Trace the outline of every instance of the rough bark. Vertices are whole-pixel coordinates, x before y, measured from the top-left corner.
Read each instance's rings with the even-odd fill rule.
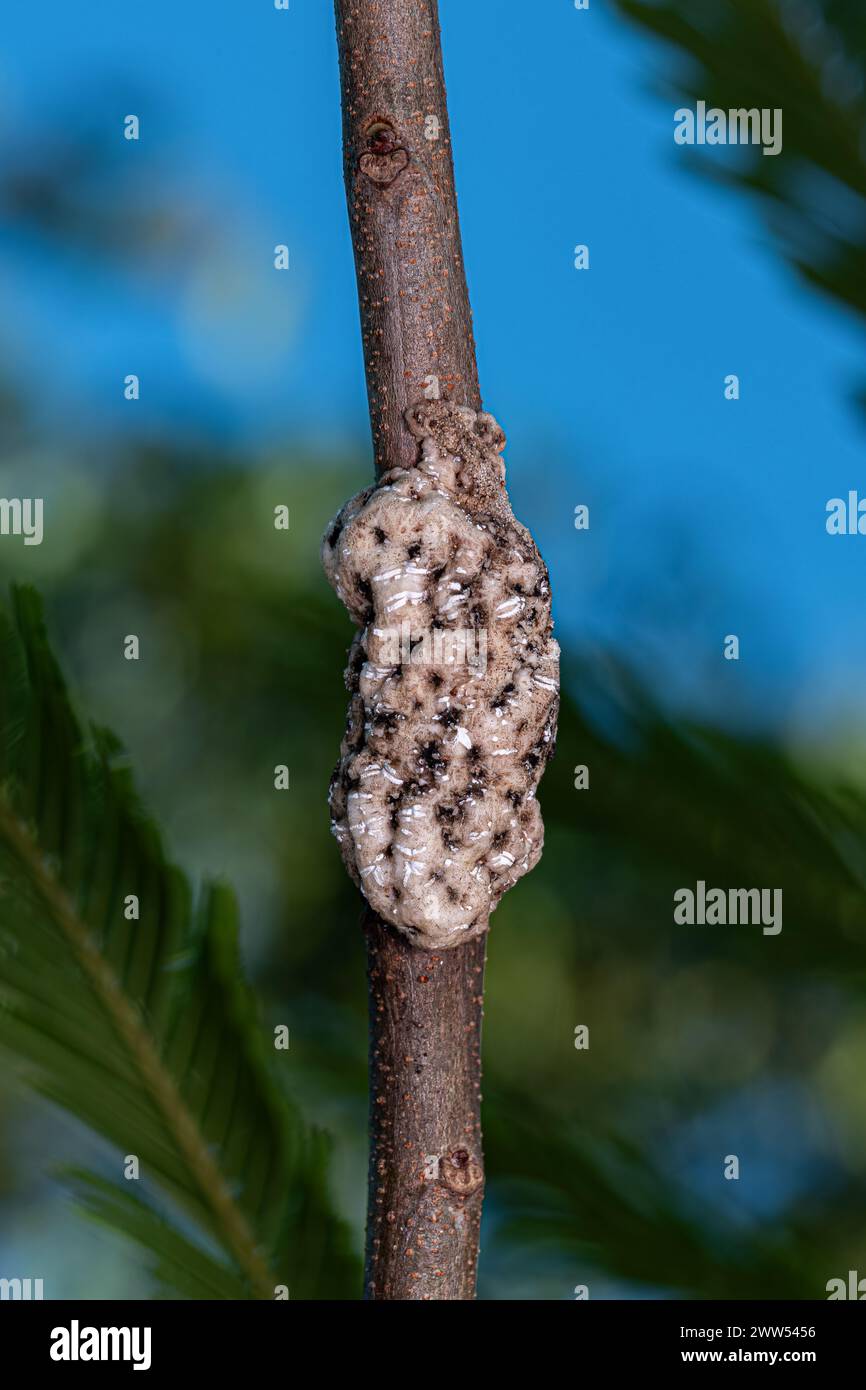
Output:
[[[358,285],[364,357],[377,470],[414,463],[418,448],[402,417],[407,406],[432,394],[478,409],[480,400],[469,304],[461,252],[436,0],[335,0],[342,90],[345,178]],[[480,1045],[485,936],[441,953],[415,948],[388,924],[367,913],[370,1002],[370,1088],[371,1143],[365,1296],[371,1299],[473,1299],[483,1185],[480,1116]]]
[[[414,948],[390,926],[368,912],[366,921],[370,1001],[370,1158],[365,1296],[372,1299],[470,1299],[474,1298],[483,1184],[480,1117],[480,1035],[486,936],[441,953]]]
[[[424,396],[434,376],[442,397],[479,409],[480,399],[469,303],[461,250],[436,0],[336,0],[343,106],[344,169],[358,283],[364,356],[376,463],[379,469],[414,463],[418,450],[402,419],[405,407]]]

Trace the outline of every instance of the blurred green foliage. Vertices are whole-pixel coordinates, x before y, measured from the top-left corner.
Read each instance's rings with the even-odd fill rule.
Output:
[[[720,151],[679,151],[701,175],[754,197],[782,255],[810,287],[817,288],[860,317],[866,315],[866,8],[856,0],[704,0],[613,0],[616,10],[668,46],[660,66],[653,64],[653,85],[667,96],[693,104],[701,98],[709,106],[783,110],[783,156],[766,158],[760,146],[741,146],[720,160]]]
[[[236,901],[227,885],[214,883],[195,897],[181,871],[165,858],[157,829],[142,810],[120,745],[111,733],[77,720],[47,641],[35,591],[18,587],[0,617],[0,1038],[39,1092],[82,1119],[125,1155],[112,1183],[82,1172],[76,1178],[89,1210],[135,1237],[159,1259],[155,1272],[171,1293],[197,1298],[273,1298],[281,1285],[304,1297],[351,1295],[358,1273],[327,1197],[327,1151],[321,1135],[307,1133],[281,1082],[275,1048],[262,1030],[240,966]],[[146,1196],[122,1188],[130,1162]],[[179,1225],[166,1208],[171,1203],[188,1219]],[[207,1247],[216,1243],[226,1258],[216,1259]]]
[[[866,799],[853,787],[821,785],[769,743],[672,721],[602,652],[568,658],[558,753],[541,788],[548,840],[541,867],[506,898],[492,922],[485,1043],[485,1115],[490,1191],[480,1291],[488,1296],[567,1297],[572,1284],[611,1276],[646,1291],[699,1296],[821,1296],[826,1280],[866,1257],[866,1233],[856,1216],[866,1161],[866,1118],[859,1079],[866,1052],[864,981]],[[239,887],[246,929],[242,945],[268,1023],[290,1024],[292,1086],[309,1115],[335,1133],[340,1198],[360,1237],[365,1163],[365,990],[358,904],[328,831],[325,791],[345,712],[339,680],[348,634],[342,611],[318,571],[317,540],[334,508],[364,476],[320,459],[210,460],[207,469],[154,442],[127,446],[104,492],[94,487],[80,507],[82,465],[66,458],[53,502],[79,537],[64,568],[47,546],[20,553],[18,566],[46,593],[52,628],[89,714],[122,730],[174,850],[201,872],[225,872]],[[672,923],[672,891],[699,878],[719,887],[769,885],[784,889],[784,929],[773,939],[754,927],[682,928]],[[132,630],[141,636],[141,661],[123,661],[122,638]],[[739,1183],[723,1181],[723,1159],[737,1152],[744,1172]],[[290,792],[272,788],[276,763],[291,768]],[[291,530],[274,530],[273,508],[290,506]],[[573,768],[590,767],[590,790],[575,791]],[[589,1025],[590,1048],[574,1049],[576,1025]]]
[[[504,899],[491,928],[485,1032],[485,1125],[489,1181],[480,1278],[481,1297],[569,1298],[574,1284],[589,1283],[592,1295],[823,1298],[827,1280],[866,1263],[862,1194],[866,1169],[866,910],[866,799],[860,786],[796,764],[780,744],[672,719],[608,653],[567,651],[559,749],[540,790],[548,837],[541,866]],[[367,478],[365,463],[280,449],[267,456],[218,455],[169,438],[40,444],[46,505],[65,520],[59,544],[17,551],[9,575],[34,582],[46,597],[52,636],[87,714],[121,732],[174,853],[198,873],[225,872],[238,887],[245,927],[240,944],[268,1025],[290,1024],[292,1087],[306,1114],[334,1134],[336,1189],[360,1245],[366,1162],[365,987],[358,904],[329,835],[324,793],[342,729],[345,699],[338,680],[350,634],[342,610],[318,570],[318,538],[331,514]],[[721,104],[785,108],[785,157],[740,150],[723,177],[760,200],[785,255],[803,277],[860,315],[866,308],[862,85],[866,38],[863,8],[833,0],[819,6],[756,0],[618,0],[619,9],[673,46],[667,90]],[[716,887],[781,886],[785,926],[777,938],[752,927],[674,927],[672,893],[700,879]],[[58,198],[11,196],[3,205],[20,223],[68,234]],[[5,1154],[1,1197],[35,1211],[43,1193],[21,1169],[14,1143]],[[29,448],[27,407],[10,388],[2,401],[9,468]],[[75,239],[87,243],[86,200],[73,199]],[[141,635],[142,660],[122,660],[125,633]],[[291,791],[273,791],[274,764],[291,767]],[[15,1092],[15,1129],[24,1136],[33,1119]],[[273,506],[290,506],[291,531],[274,531]],[[61,1292],[87,1296],[88,1275],[80,1270]],[[741,1180],[723,1180],[724,1158],[739,1155]],[[590,767],[589,790],[574,789],[575,765]],[[589,1026],[590,1049],[574,1048],[575,1027]],[[71,1158],[79,1138],[63,1134]]]

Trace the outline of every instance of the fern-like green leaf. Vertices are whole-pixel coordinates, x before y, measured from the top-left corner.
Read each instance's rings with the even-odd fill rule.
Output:
[[[185,876],[165,858],[158,832],[141,808],[118,741],[104,730],[81,728],[47,641],[39,599],[31,589],[13,589],[11,613],[0,609],[0,1041],[23,1062],[34,1086],[115,1144],[122,1154],[136,1154],[142,1175],[157,1183],[187,1225],[178,1228],[125,1189],[90,1178],[84,1203],[92,1213],[120,1228],[156,1255],[158,1278],[186,1296],[273,1298],[276,1285],[287,1285],[294,1297],[355,1295],[356,1268],[342,1223],[335,1217],[327,1190],[327,1153],[321,1136],[307,1132],[275,1075],[275,1058],[262,1033],[238,957],[236,900],[225,885],[210,885],[195,902]],[[127,920],[123,902],[134,893],[140,904],[139,920]],[[206,1247],[221,1250],[225,1261],[215,1260]]]

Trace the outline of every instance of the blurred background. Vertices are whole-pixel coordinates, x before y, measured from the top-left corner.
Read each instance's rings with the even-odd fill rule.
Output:
[[[865,538],[826,535],[826,501],[866,486],[863,337],[866,308],[866,13],[844,0],[621,0],[577,11],[570,0],[439,0],[459,200],[485,407],[505,426],[510,496],[550,566],[566,681],[558,753],[541,786],[548,841],[541,866],[503,900],[490,937],[484,1053],[488,1191],[478,1294],[485,1299],[568,1299],[584,1283],[593,1297],[824,1297],[827,1280],[866,1268],[866,910]],[[2,579],[30,580],[45,595],[50,631],[83,712],[119,733],[172,853],[195,877],[226,876],[240,893],[243,955],[267,1022],[290,1025],[292,1086],[306,1114],[334,1135],[334,1192],[361,1245],[366,1174],[366,998],[358,903],[329,832],[325,793],[342,732],[348,619],[319,571],[318,541],[330,517],[372,474],[356,297],[342,181],[336,43],[328,2],[151,1],[146,7],[46,2],[8,15],[0,48],[0,495],[45,498],[44,545],[0,544]],[[29,1095],[11,1063],[0,1075],[0,1270],[43,1275],[47,1298],[151,1297],[142,1253],[86,1219],[51,1169],[68,1161],[107,1165],[108,1151],[72,1119]],[[784,109],[784,154],[675,146],[673,111],[696,102]],[[700,878],[717,887],[782,887],[784,929],[675,927],[671,895]],[[143,659],[123,661],[122,638],[139,634]],[[291,791],[273,791],[276,763],[290,766]],[[740,636],[740,661],[723,660],[726,635]],[[575,245],[590,247],[590,270],[574,270]],[[290,507],[289,532],[272,527],[277,504]],[[574,530],[576,505],[590,506],[590,530]],[[741,399],[725,400],[725,376],[740,376]],[[278,243],[290,247],[290,270],[273,269]],[[124,139],[126,115],[140,117],[140,140]],[[739,1181],[722,1176],[729,1154],[740,1157]],[[575,789],[575,766],[589,766],[589,790]],[[139,376],[140,399],[125,399],[124,379]]]

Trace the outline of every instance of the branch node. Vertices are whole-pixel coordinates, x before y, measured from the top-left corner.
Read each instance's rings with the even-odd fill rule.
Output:
[[[392,125],[385,121],[378,120],[368,127],[366,134],[367,148],[361,155],[358,161],[358,168],[369,180],[379,187],[389,187],[408,166],[410,162],[409,152],[400,142]]]
[[[484,1174],[482,1165],[464,1148],[459,1148],[440,1158],[439,1165],[439,1181],[451,1192],[462,1197],[467,1197],[478,1191],[484,1185]]]

